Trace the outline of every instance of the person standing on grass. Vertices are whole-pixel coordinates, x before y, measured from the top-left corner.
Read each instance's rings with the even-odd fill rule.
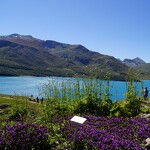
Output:
[[[39,102],[39,98],[37,96],[36,101],[37,105]]]
[[[148,87],[145,87],[144,92],[144,99],[146,100],[148,96],[148,92],[149,92],[147,88]]]

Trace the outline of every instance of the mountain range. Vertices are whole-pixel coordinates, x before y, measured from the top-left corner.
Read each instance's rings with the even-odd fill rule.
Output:
[[[109,74],[110,79],[117,80],[123,80],[127,77],[127,73],[130,67],[134,66],[135,70],[140,71],[140,76],[144,72],[144,67],[140,68],[141,65],[149,65],[139,58],[131,60],[127,59],[123,61],[121,61],[112,56],[105,55],[100,53],[89,50],[85,47],[81,45],[74,45],[62,43],[51,40],[41,40],[28,35],[11,34],[7,36],[0,36],[0,75],[7,76],[53,76],[74,77],[78,77],[89,76],[104,79],[106,74]],[[146,76],[148,77],[150,71],[147,71]]]
[[[130,59],[125,59],[124,58],[123,63],[130,67],[136,67],[147,63],[141,59],[137,57],[138,58]]]

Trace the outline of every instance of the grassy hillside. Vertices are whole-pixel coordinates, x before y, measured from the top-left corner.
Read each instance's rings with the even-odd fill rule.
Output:
[[[138,72],[141,79],[143,79],[147,80],[145,79],[149,80],[150,78],[150,63],[146,63],[141,65],[140,64],[137,68],[136,66],[137,73]]]
[[[0,62],[1,60],[0,69],[0,75],[23,75],[46,76],[96,76],[102,78],[105,73],[111,73],[113,79],[125,79],[126,74],[129,67],[125,65],[120,61],[111,56],[103,55],[97,52],[91,51],[81,45],[73,45],[61,43],[54,41],[49,40],[45,41],[34,38],[31,36],[24,36],[16,34],[12,34],[14,35],[0,37]]]

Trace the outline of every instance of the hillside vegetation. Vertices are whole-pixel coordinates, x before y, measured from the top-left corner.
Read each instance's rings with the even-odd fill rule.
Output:
[[[127,71],[129,67],[124,64],[119,60],[111,56],[103,55],[97,52],[91,51],[81,45],[73,45],[61,43],[55,41],[47,40],[45,41],[37,39],[31,36],[26,36],[17,34],[13,34],[8,36],[0,36],[0,75],[9,75],[13,76],[20,75],[46,76],[95,76],[100,78],[104,78],[105,73],[110,73],[112,79],[118,79],[122,80],[125,79]]]
[[[29,35],[12,34],[8,36],[0,36],[0,75],[7,76],[18,76],[22,75],[41,76],[54,76],[77,77],[85,77],[85,76],[97,78],[104,79],[106,74],[110,74],[110,79],[115,80],[126,80],[128,75],[128,71],[130,68],[134,68],[134,70],[139,77],[139,79],[150,79],[150,69],[149,65],[139,58],[135,58],[134,60],[126,59],[123,61],[117,59],[112,56],[105,55],[89,50],[85,47],[81,45],[74,45],[62,43],[50,40],[43,40],[37,39]]]

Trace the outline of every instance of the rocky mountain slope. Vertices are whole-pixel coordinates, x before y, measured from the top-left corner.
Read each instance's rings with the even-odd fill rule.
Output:
[[[128,66],[132,67],[136,67],[147,63],[145,62],[141,59],[137,57],[138,58],[130,59],[124,59],[123,62],[125,64]]]
[[[117,59],[111,56],[104,55],[97,52],[91,51],[81,45],[76,45],[66,44],[50,40],[46,40],[46,41],[34,38],[34,37],[27,35],[12,34],[8,36],[1,36],[0,39],[0,75],[23,75],[46,76],[93,76],[103,78],[106,73],[111,73],[111,79],[118,79],[120,80],[125,79],[127,71],[129,67]]]

